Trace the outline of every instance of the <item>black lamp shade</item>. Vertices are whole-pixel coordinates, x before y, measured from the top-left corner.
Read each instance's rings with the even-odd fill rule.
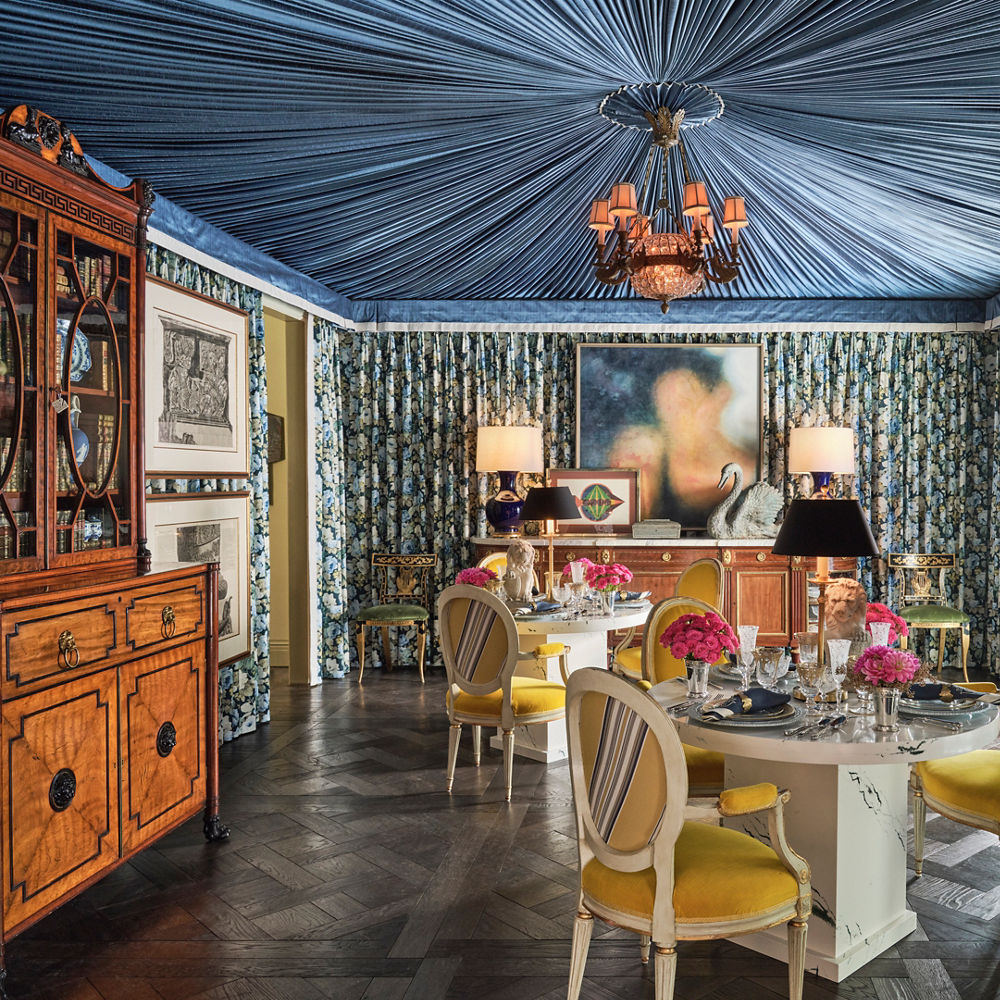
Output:
[[[791,502],[772,548],[774,554],[825,557],[844,556],[849,557],[878,556],[880,552],[860,504],[856,499],[846,500],[824,499],[796,499]]]
[[[536,487],[529,489],[520,514],[520,520],[561,520],[578,519],[582,516],[568,486],[556,486],[554,487]]]

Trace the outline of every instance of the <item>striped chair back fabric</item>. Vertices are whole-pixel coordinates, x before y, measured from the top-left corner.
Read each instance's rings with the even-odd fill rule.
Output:
[[[605,841],[610,840],[634,779],[648,731],[648,726],[637,714],[623,704],[608,698],[606,704],[588,790],[591,813],[597,830]]]
[[[455,680],[477,685],[499,685],[499,676],[507,661],[510,652],[506,627],[499,614],[487,601],[461,597],[448,602],[440,627],[448,632],[453,653],[452,664]]]

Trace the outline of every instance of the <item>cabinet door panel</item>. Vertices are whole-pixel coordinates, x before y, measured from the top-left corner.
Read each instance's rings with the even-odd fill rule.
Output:
[[[206,746],[203,708],[205,668],[205,643],[194,643],[121,666],[122,762],[122,830],[123,852],[127,854],[177,822],[197,812],[204,805],[206,784]]]
[[[9,779],[4,788],[3,817],[4,904],[5,932],[57,900],[60,896],[116,861],[119,853],[118,829],[116,672],[112,669],[4,704],[2,716],[2,769]]]
[[[759,629],[757,640],[759,645],[785,645],[789,640],[790,629],[789,610],[789,595],[790,578],[786,568],[756,570],[742,569],[732,574],[732,583],[734,594],[732,624],[756,624]]]

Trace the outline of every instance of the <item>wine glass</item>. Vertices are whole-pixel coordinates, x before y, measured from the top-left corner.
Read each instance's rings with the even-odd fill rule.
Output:
[[[757,652],[758,679],[762,686],[771,690],[776,689],[779,672],[784,651],[782,647],[761,647]]]
[[[750,685],[753,674],[755,648],[758,631],[758,625],[739,625],[737,630],[739,637],[739,665],[742,689],[746,690]]]
[[[868,628],[872,636],[872,645],[889,646],[889,640],[890,624],[887,622],[881,622],[873,621],[868,624]]]
[[[800,689],[806,701],[806,716],[816,716],[822,714],[816,705],[815,699],[820,693],[819,683],[823,670],[818,657],[818,633],[796,633],[795,637],[797,641],[799,652],[798,675]]]
[[[572,595],[572,591],[569,585],[565,585],[560,582],[554,584],[552,588],[552,597],[561,605],[565,605],[569,600]]]
[[[846,676],[848,658],[852,644],[850,639],[835,639],[826,641],[829,655],[830,669],[834,684],[835,700],[835,705],[838,711],[841,699],[841,686]]]

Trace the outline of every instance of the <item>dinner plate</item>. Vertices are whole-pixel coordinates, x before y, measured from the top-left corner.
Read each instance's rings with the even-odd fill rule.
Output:
[[[966,713],[978,711],[987,708],[988,704],[976,699],[968,698],[959,698],[947,703],[937,699],[918,699],[900,698],[900,712],[906,714],[949,715],[957,713]]]
[[[747,728],[760,728],[784,724],[804,714],[804,707],[787,703],[773,709],[747,714],[738,714],[722,719],[703,718],[701,714],[702,710],[701,706],[694,706],[689,713],[689,719],[707,726],[716,727]]]
[[[616,602],[615,606],[616,610],[642,610],[650,607],[649,601],[642,600],[640,601]]]
[[[515,621],[530,621],[561,620],[566,619],[566,613],[563,611],[551,611],[547,612],[535,612],[519,613],[515,614]]]

